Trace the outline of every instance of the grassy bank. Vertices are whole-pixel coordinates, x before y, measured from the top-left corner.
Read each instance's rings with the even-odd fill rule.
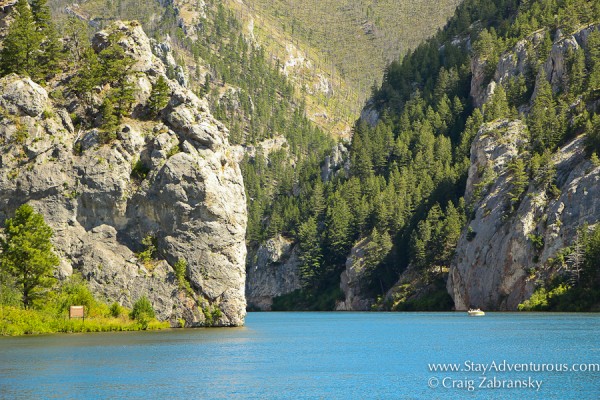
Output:
[[[50,312],[39,310],[26,310],[11,306],[4,306],[0,308],[0,335],[7,336],[15,336],[33,334],[62,333],[98,332],[119,331],[128,331],[165,329],[170,327],[168,321],[160,322],[155,319],[148,321],[147,325],[137,320],[133,320],[126,316],[122,316],[117,318],[111,317],[101,317],[97,316],[83,320],[81,319],[70,319],[65,316],[58,316]]]
[[[58,285],[30,308],[25,309],[21,303],[19,293],[14,284],[5,280],[0,284],[0,335],[7,336],[15,336],[33,334],[91,332],[126,331],[165,329],[170,327],[169,323],[156,320],[151,305],[144,296],[138,300],[131,311],[117,303],[109,305],[95,298],[91,293],[85,282],[81,277],[75,275]],[[69,319],[68,309],[72,305],[81,305],[85,307],[86,320],[78,319]]]

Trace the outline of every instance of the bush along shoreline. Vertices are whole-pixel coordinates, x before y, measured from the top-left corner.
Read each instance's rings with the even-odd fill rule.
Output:
[[[115,302],[110,306],[94,298],[82,278],[78,275],[74,275],[60,285],[60,289],[47,294],[46,302],[37,304],[30,308],[24,308],[20,303],[19,294],[2,285],[2,292],[0,296],[0,336],[14,336],[59,333],[71,333],[125,331],[154,330],[169,329],[170,325],[168,321],[158,321],[147,298],[142,297],[135,303],[132,311]],[[85,319],[77,318],[69,319],[69,309],[70,305],[84,305]]]

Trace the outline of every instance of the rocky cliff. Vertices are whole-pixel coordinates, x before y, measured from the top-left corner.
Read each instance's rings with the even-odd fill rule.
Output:
[[[123,119],[115,140],[105,144],[98,129],[74,128],[72,118],[82,111],[76,99],[70,99],[64,85],[73,77],[67,71],[44,88],[25,77],[10,75],[0,79],[0,96],[1,118],[0,219],[5,220],[21,203],[30,202],[56,232],[53,240],[61,259],[59,275],[65,277],[80,271],[95,294],[104,300],[130,306],[144,294],[150,299],[160,319],[178,325],[183,318],[187,326],[204,325],[206,312],[218,316],[215,325],[234,326],[243,325],[246,305],[244,293],[246,248],[245,244],[246,208],[242,176],[229,144],[227,129],[212,117],[205,102],[175,81],[167,79],[170,94],[167,105],[156,119],[147,118],[147,104],[152,87],[160,76],[166,77],[165,65],[153,52],[164,55],[166,48],[150,40],[137,23],[117,22],[95,36],[93,43],[96,52],[106,46],[111,33],[119,32],[119,44],[135,61],[130,78],[135,94],[132,117]],[[135,254],[144,249],[143,238],[149,238],[157,247],[156,259],[142,263]],[[186,291],[176,278],[173,266],[180,259],[187,263],[186,277],[193,291]],[[101,96],[103,88],[97,88],[97,96]]]
[[[345,270],[341,273],[340,280],[340,288],[344,295],[344,299],[337,301],[335,307],[336,311],[368,311],[375,300],[369,296],[363,288],[367,271],[365,271],[365,249],[369,242],[369,240],[365,238],[354,245],[351,250],[345,264]]]
[[[267,311],[271,309],[275,297],[290,293],[301,288],[300,275],[299,269],[300,265],[298,244],[278,234],[259,246],[254,260],[249,260],[247,272],[246,290],[247,300],[249,308]]]
[[[465,196],[472,204],[474,213],[457,245],[455,260],[450,270],[447,287],[454,300],[456,309],[475,307],[503,310],[515,310],[519,304],[530,297],[535,288],[535,281],[543,276],[549,260],[575,240],[577,229],[584,224],[595,224],[600,218],[600,187],[599,168],[586,159],[584,152],[584,137],[578,137],[565,144],[553,156],[551,163],[543,168],[556,168],[555,182],[556,188],[552,194],[532,180],[515,210],[511,209],[509,200],[514,176],[509,167],[510,162],[518,158],[526,160],[529,156],[525,150],[528,137],[525,125],[520,121],[499,120],[482,125],[471,146],[471,160]],[[472,95],[476,104],[482,105],[494,90],[495,85],[525,73],[528,51],[542,41],[543,33],[538,32],[521,41],[510,51],[501,56],[493,81],[485,89],[478,79],[483,63],[473,62]],[[557,32],[547,59],[541,65],[537,83],[533,93],[535,99],[540,77],[546,76],[555,92],[565,88],[567,69],[567,59],[571,50],[587,46],[587,36],[596,26],[588,26],[570,35]]]
[[[471,307],[484,307],[488,309],[515,310],[519,303],[530,297],[535,287],[536,274],[550,258],[563,248],[572,244],[579,226],[596,223],[600,215],[600,168],[595,166],[585,157],[582,137],[577,138],[559,150],[552,160],[557,172],[557,186],[561,193],[557,198],[551,198],[544,189],[531,184],[517,210],[511,213],[507,206],[512,177],[507,164],[518,156],[524,139],[524,125],[519,121],[503,121],[483,125],[473,143],[471,153],[471,165],[466,195],[472,197],[478,186],[483,182],[485,194],[475,204],[475,215],[459,240],[455,262],[450,271],[448,288],[454,299],[456,309],[462,310]],[[484,175],[496,177],[487,183],[481,181]],[[535,237],[542,246],[534,243]]]

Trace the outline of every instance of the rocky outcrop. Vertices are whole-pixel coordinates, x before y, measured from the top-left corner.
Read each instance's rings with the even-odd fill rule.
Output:
[[[53,240],[62,261],[57,275],[64,277],[75,271],[81,272],[95,294],[108,302],[116,301],[129,307],[142,295],[148,296],[161,320],[170,320],[174,326],[183,318],[187,326],[203,325],[204,320],[203,308],[220,309],[222,315],[215,324],[226,326],[243,324],[246,304],[244,295],[246,206],[241,172],[228,143],[226,128],[209,114],[207,104],[177,82],[168,80],[170,95],[168,104],[158,120],[125,119],[113,141],[103,145],[102,130],[74,128],[69,114],[49,100],[46,90],[27,78],[10,75],[0,80],[0,105],[4,113],[0,126],[2,161],[0,172],[0,220],[9,217],[19,205],[29,201],[55,231]],[[165,66],[152,52],[151,42],[138,24],[117,22],[94,38],[94,46],[99,49],[105,46],[111,31],[122,33],[119,43],[135,61],[132,82],[136,88],[133,117],[145,115],[146,104],[153,84],[161,75],[165,77]],[[187,262],[187,277],[193,290],[191,294],[180,288],[172,267],[179,259]],[[145,248],[141,240],[152,237],[157,247],[156,260],[143,262],[135,255]],[[59,81],[52,89],[61,90]]]
[[[493,91],[491,85],[500,83],[506,85],[510,79],[519,76],[525,76],[529,73],[528,69],[532,68],[531,56],[530,51],[535,49],[544,42],[544,38],[551,33],[540,30],[519,41],[514,47],[500,56],[491,82],[486,84],[486,70],[488,66],[488,61],[473,57],[471,64],[471,70],[472,74],[470,94],[475,107],[480,107],[488,101]],[[568,62],[570,56],[574,50],[587,47],[587,41],[589,34],[595,30],[600,29],[600,25],[590,25],[571,34],[565,34],[559,30],[554,34],[555,39],[549,54],[541,67],[545,74],[546,78],[550,82],[555,93],[564,89],[567,82]],[[536,98],[538,83],[537,81],[532,98]],[[539,71],[531,71],[536,73]]]
[[[472,144],[471,149],[470,164],[465,193],[465,199],[469,204],[479,200],[474,198],[478,194],[488,189],[490,184],[497,183],[499,178],[507,178],[506,173],[509,162],[518,156],[520,149],[524,148],[527,143],[525,135],[526,128],[523,122],[517,121],[500,120],[482,126]]]
[[[573,34],[567,35],[563,34],[560,30],[556,33],[556,39],[552,46],[549,56],[541,68],[544,70],[546,78],[550,82],[555,93],[560,90],[565,89],[567,81],[568,66],[569,58],[573,51],[578,49],[587,47],[587,39],[590,33],[597,29],[600,29],[600,25],[593,25],[579,30]],[[537,83],[534,93],[534,98],[537,92]]]
[[[584,156],[583,137],[577,138],[559,150],[553,160],[557,173],[557,185],[561,194],[555,198],[550,198],[545,189],[530,185],[517,209],[511,213],[508,203],[512,177],[507,165],[514,157],[524,157],[519,152],[525,141],[524,127],[520,121],[500,121],[484,125],[476,136],[471,149],[471,163],[466,194],[473,202],[475,214],[459,240],[456,257],[449,274],[448,289],[454,300],[456,309],[462,310],[472,307],[500,310],[515,310],[520,303],[529,298],[535,288],[533,278],[538,270],[561,249],[572,244],[578,228],[585,223],[594,224],[600,219],[600,168],[592,165]],[[482,176],[494,177],[487,182],[482,180]],[[474,195],[477,189],[482,191],[478,198]]]
[[[283,236],[279,235],[268,240],[257,249],[255,259],[247,269],[247,282],[246,291],[248,308],[266,311],[270,310],[275,297],[290,293],[301,288],[299,269],[300,265],[298,245]]]
[[[170,36],[167,35],[166,40],[160,43],[152,39],[150,41],[152,48],[153,53],[162,61],[166,68],[172,71],[177,81],[181,86],[186,87],[188,86],[188,79],[182,66],[177,64],[174,58],[172,53],[171,42]]]
[[[327,182],[335,177],[336,175],[341,174],[346,177],[348,177],[350,170],[350,165],[349,150],[344,144],[340,142],[333,147],[330,155],[326,156],[323,164],[321,168],[321,178],[323,182]]]
[[[366,296],[363,286],[365,281],[365,274],[366,272],[364,267],[365,249],[369,242],[369,238],[365,238],[354,245],[346,261],[345,268],[341,275],[340,287],[344,295],[344,300],[336,302],[335,311],[369,311],[375,300]]]
[[[29,78],[21,78],[14,73],[3,78],[0,82],[0,106],[11,115],[22,115],[32,117],[39,117],[48,105],[48,95],[45,89],[35,83]]]
[[[369,126],[374,127],[377,123],[379,119],[379,113],[376,108],[372,100],[369,100],[361,111],[360,119],[366,122]]]
[[[486,77],[486,73],[487,61],[482,60],[475,56],[471,61],[471,70],[472,76],[470,90],[470,96],[472,100],[475,107],[481,107],[485,102],[488,96],[487,93],[487,86],[485,85]]]
[[[457,246],[456,258],[451,268],[447,287],[455,302],[456,308],[483,307],[490,309],[513,310],[523,301],[529,298],[535,287],[533,281],[548,259],[555,256],[560,249],[572,244],[577,228],[585,223],[595,224],[600,218],[597,195],[599,189],[597,171],[583,156],[583,138],[578,138],[559,150],[554,158],[557,175],[557,185],[561,195],[551,199],[545,189],[530,185],[515,211],[511,209],[509,198],[513,178],[508,167],[509,162],[518,157],[526,159],[527,155],[522,153],[526,147],[527,135],[522,122],[505,120],[483,125],[471,146],[471,160],[465,196],[475,211]],[[474,59],[472,63],[473,78],[471,88],[471,95],[477,107],[487,101],[496,84],[506,84],[509,80],[526,74],[530,63],[528,51],[542,43],[548,32],[538,31],[516,44],[514,48],[500,57],[493,79],[487,87],[483,85],[484,62]],[[555,91],[566,89],[568,59],[574,50],[587,47],[587,37],[598,26],[592,25],[568,35],[558,31],[548,57],[540,67]],[[535,98],[542,74],[538,73],[532,98]]]
[[[18,0],[8,0],[0,2],[0,38],[5,37],[8,31],[8,27],[12,19],[12,12]]]

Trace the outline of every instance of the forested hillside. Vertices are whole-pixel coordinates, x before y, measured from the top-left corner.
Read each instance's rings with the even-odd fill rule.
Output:
[[[339,72],[340,78],[347,82],[352,92],[353,101],[358,101],[357,105],[361,106],[368,97],[374,81],[380,82],[383,69],[391,61],[413,49],[425,39],[434,35],[439,28],[443,26],[460,1],[456,0],[448,0],[435,2],[423,1],[332,1],[261,0],[247,2],[248,8],[274,29],[280,31],[307,52],[326,70]]]
[[[376,306],[395,309],[446,309],[453,305],[446,293],[447,272],[452,263],[461,232],[469,241],[478,234],[466,226],[485,204],[480,203],[496,177],[483,167],[478,173],[484,177],[474,188],[474,195],[465,201],[464,197],[473,140],[485,124],[506,120],[519,120],[527,126],[522,133],[523,146],[508,168],[509,199],[498,223],[506,229],[524,217],[518,210],[528,187],[543,188],[549,197],[558,196],[556,170],[549,167],[557,150],[578,135],[586,135],[588,154],[594,156],[600,120],[598,116],[599,30],[591,26],[583,44],[568,52],[562,77],[545,76],[545,70],[553,45],[562,38],[600,20],[600,5],[593,1],[496,2],[473,0],[463,2],[445,29],[406,56],[387,67],[381,87],[373,92],[371,102],[365,113],[372,125],[361,119],[356,124],[350,150],[350,173],[323,186],[315,185],[310,202],[313,212],[298,228],[298,238],[302,252],[303,299],[309,304],[315,293],[335,290],[337,277],[345,270],[346,282],[356,297],[379,298]],[[548,263],[535,257],[525,268],[532,277],[529,285],[544,288],[551,279],[554,286],[570,277],[548,272]],[[597,290],[596,261],[590,261],[594,250],[587,250],[587,280],[567,285],[572,290]],[[499,63],[509,64],[514,46],[526,46],[526,56],[519,56],[519,70],[501,77]],[[545,251],[542,235],[533,232],[522,246]],[[581,308],[591,307],[598,302],[597,297],[583,301]],[[565,260],[571,249],[561,249],[560,257]],[[586,239],[575,246],[590,246]],[[573,237],[564,241],[570,245],[576,242]],[[490,302],[489,307],[502,307]]]

